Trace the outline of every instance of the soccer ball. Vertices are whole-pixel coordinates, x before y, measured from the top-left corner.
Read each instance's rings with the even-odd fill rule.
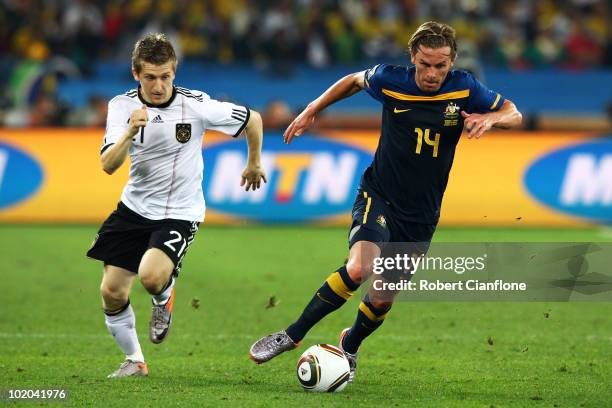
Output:
[[[349,363],[342,350],[334,346],[326,344],[318,344],[310,347],[300,357],[297,364],[297,377],[304,390],[315,392],[338,392],[342,390],[346,387],[350,372]]]

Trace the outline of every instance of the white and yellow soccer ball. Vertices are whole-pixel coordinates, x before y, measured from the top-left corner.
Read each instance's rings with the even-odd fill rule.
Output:
[[[304,390],[314,392],[338,392],[343,390],[346,386],[349,378],[350,370],[348,361],[342,350],[334,346],[326,344],[319,344],[311,346],[300,357],[297,364],[297,377]]]

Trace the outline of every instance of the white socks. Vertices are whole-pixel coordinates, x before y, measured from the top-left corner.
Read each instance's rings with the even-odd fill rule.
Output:
[[[127,307],[120,312],[114,315],[109,315],[105,314],[105,322],[108,329],[121,349],[125,354],[127,359],[137,362],[144,362],[144,357],[139,343],[135,326],[135,316],[131,305],[128,303]]]
[[[120,348],[126,354],[126,359],[137,362],[144,362],[144,357],[138,339],[135,324],[135,316],[132,307],[128,302],[125,308],[117,314],[109,315],[105,313],[105,320],[106,326]],[[175,280],[173,275],[169,284],[159,295],[152,295],[153,302],[158,305],[167,303],[171,295]]]
[[[171,280],[167,287],[159,294],[157,295],[152,295],[152,297],[154,304],[158,305],[162,305],[166,303],[169,299],[171,295],[172,290],[175,283],[175,279],[174,276],[171,276]]]

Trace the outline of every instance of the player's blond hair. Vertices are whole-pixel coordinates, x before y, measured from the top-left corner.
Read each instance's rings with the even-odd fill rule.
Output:
[[[132,66],[135,71],[140,73],[142,69],[142,63],[145,62],[157,65],[161,65],[171,61],[175,70],[176,70],[177,60],[175,52],[172,44],[168,39],[164,33],[156,33],[154,34],[149,34],[136,42],[132,55]]]
[[[414,33],[408,43],[408,47],[409,51],[412,56],[416,55],[420,46],[422,46],[435,49],[449,46],[451,50],[451,59],[454,60],[457,53],[456,34],[454,29],[450,26],[446,24],[433,21],[428,21],[430,22],[423,23]]]

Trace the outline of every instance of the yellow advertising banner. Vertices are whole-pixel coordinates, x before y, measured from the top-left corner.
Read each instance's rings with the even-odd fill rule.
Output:
[[[469,226],[577,226],[592,223],[610,223],[612,216],[612,167],[612,144],[609,138],[600,138],[584,133],[493,132],[478,140],[461,137],[442,207],[441,224]],[[268,175],[268,184],[254,195],[240,191],[239,178],[246,159],[246,143],[218,134],[206,134],[204,150],[205,166],[204,189],[207,202],[206,223],[229,223],[246,220],[264,223],[306,223],[344,225],[350,224],[350,211],[361,174],[370,161],[378,140],[378,131],[326,131],[321,134],[303,136],[288,146],[283,144],[280,133],[265,134],[263,164]],[[127,179],[127,164],[111,177],[101,170],[99,152],[104,131],[100,129],[55,129],[13,130],[1,129],[0,134],[0,222],[26,222],[99,223],[115,208]]]

